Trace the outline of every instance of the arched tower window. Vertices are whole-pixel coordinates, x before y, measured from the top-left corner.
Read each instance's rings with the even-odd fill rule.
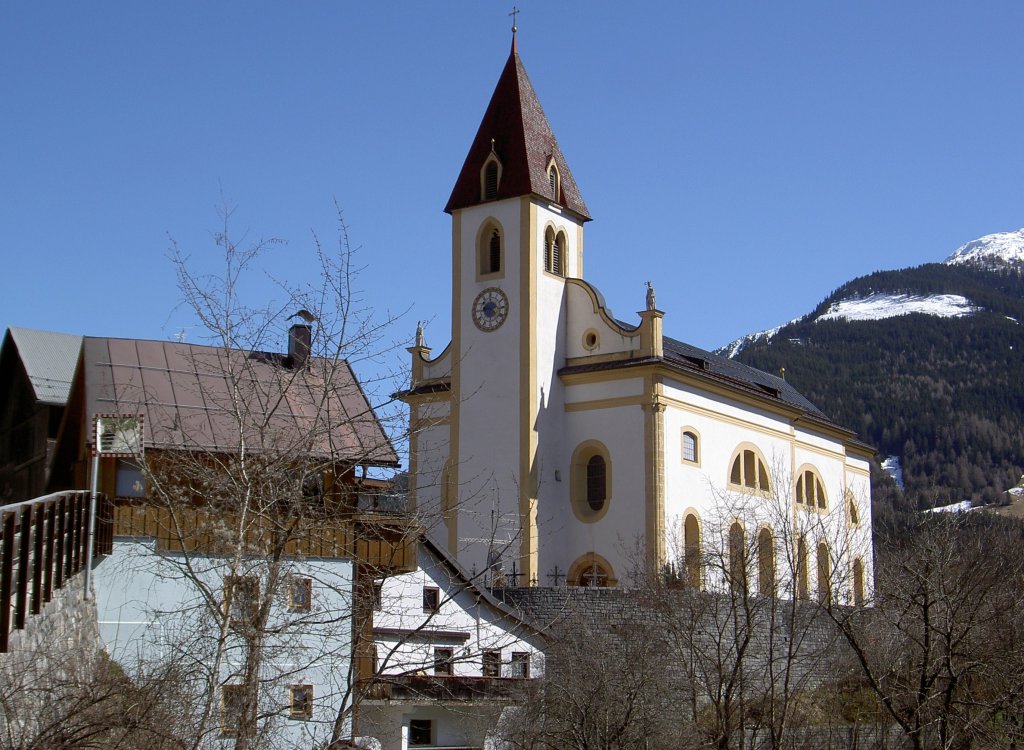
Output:
[[[820,477],[812,467],[799,470],[796,485],[796,502],[808,508],[826,509],[828,505],[824,487]]]
[[[501,271],[501,244],[499,231],[495,229],[490,235],[488,247],[488,257],[489,273],[495,273]]]
[[[502,230],[495,221],[491,220],[484,225],[479,236],[478,259],[478,276],[486,276],[500,273],[503,267],[504,241]]]
[[[702,580],[702,558],[699,520],[695,513],[690,513],[685,516],[684,525],[684,562],[686,574],[686,583],[691,586],[699,588]]]
[[[566,245],[566,238],[565,233],[560,231],[556,233],[553,228],[549,227],[545,232],[544,255],[544,267],[547,272],[561,276],[564,276],[564,257]]]
[[[612,466],[607,448],[601,443],[591,440],[580,444],[573,453],[570,471],[570,494],[573,510],[579,520],[589,523],[599,520],[607,511],[611,501],[611,478]]]
[[[761,529],[758,535],[758,593],[763,596],[774,596],[776,591],[775,556],[774,542],[771,530],[767,527]]]
[[[819,542],[817,549],[817,564],[816,568],[817,580],[818,600],[820,604],[826,605],[831,602],[831,562],[828,548],[825,542]]]
[[[738,451],[734,457],[731,466],[729,479],[730,483],[736,486],[767,493],[771,491],[771,487],[767,467],[763,458],[755,448],[745,448]]]
[[[741,593],[745,591],[747,583],[745,537],[744,529],[737,521],[730,526],[728,539],[729,553],[729,585],[734,592]]]
[[[548,174],[550,193],[551,199],[558,203],[559,199],[559,177],[557,169],[553,162],[549,165]]]

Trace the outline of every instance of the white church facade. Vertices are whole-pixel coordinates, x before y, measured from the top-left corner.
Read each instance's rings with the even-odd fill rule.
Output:
[[[410,497],[418,511],[441,519],[431,527],[435,542],[467,571],[515,585],[623,585],[632,573],[673,571],[695,585],[724,586],[740,562],[759,591],[795,588],[798,596],[835,596],[844,601],[861,600],[871,592],[870,449],[824,415],[784,380],[666,337],[652,287],[636,320],[628,324],[613,317],[599,291],[584,279],[584,225],[591,217],[527,76],[513,39],[512,49],[445,209],[452,217],[452,331],[450,344],[434,357],[420,330],[412,354],[412,382],[403,397],[411,407]]]

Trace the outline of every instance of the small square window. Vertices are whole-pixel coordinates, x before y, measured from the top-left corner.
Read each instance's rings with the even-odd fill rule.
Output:
[[[225,737],[235,737],[239,734],[244,698],[244,685],[238,684],[227,684],[222,686],[221,699],[221,735]]]
[[[255,618],[258,609],[259,589],[258,578],[251,576],[226,576],[225,581],[225,610],[232,624],[251,624]]]
[[[510,677],[529,678],[529,667],[530,657],[529,653],[523,652],[513,652],[511,657],[510,668]]]
[[[289,686],[289,717],[295,719],[306,720],[312,718],[313,708],[313,686],[308,685],[293,685]]]
[[[301,577],[292,577],[289,582],[289,589],[288,608],[290,612],[310,612],[312,607],[312,579]]]
[[[439,610],[440,602],[440,598],[439,589],[432,587],[424,587],[423,592],[423,612],[435,613]]]
[[[486,677],[500,677],[501,667],[501,650],[491,650],[482,652],[482,675]]]
[[[383,597],[382,592],[383,583],[378,581],[373,583],[372,592],[372,606],[375,611],[382,611],[382,601]]]
[[[411,719],[409,725],[409,745],[414,746],[425,745],[429,745],[433,744],[432,720],[423,719]]]
[[[454,657],[453,649],[449,648],[434,648],[434,674],[449,676],[453,674],[453,666],[452,662]]]

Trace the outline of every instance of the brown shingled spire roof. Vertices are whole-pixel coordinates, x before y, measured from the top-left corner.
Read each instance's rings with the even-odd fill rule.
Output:
[[[589,213],[539,102],[518,54],[514,34],[512,48],[445,209],[446,213],[482,203],[480,173],[492,148],[502,165],[502,174],[495,200],[534,194],[550,198],[548,166],[553,157],[559,176],[560,193],[558,203],[580,216],[585,221],[590,220]]]

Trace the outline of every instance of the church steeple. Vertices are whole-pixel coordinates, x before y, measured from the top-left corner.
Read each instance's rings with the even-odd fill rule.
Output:
[[[447,213],[491,200],[497,200],[533,194],[557,203],[576,214],[582,221],[590,221],[589,213],[528,77],[517,50],[514,32],[511,51],[445,209]],[[484,194],[481,174],[492,153],[502,166],[496,189]]]

